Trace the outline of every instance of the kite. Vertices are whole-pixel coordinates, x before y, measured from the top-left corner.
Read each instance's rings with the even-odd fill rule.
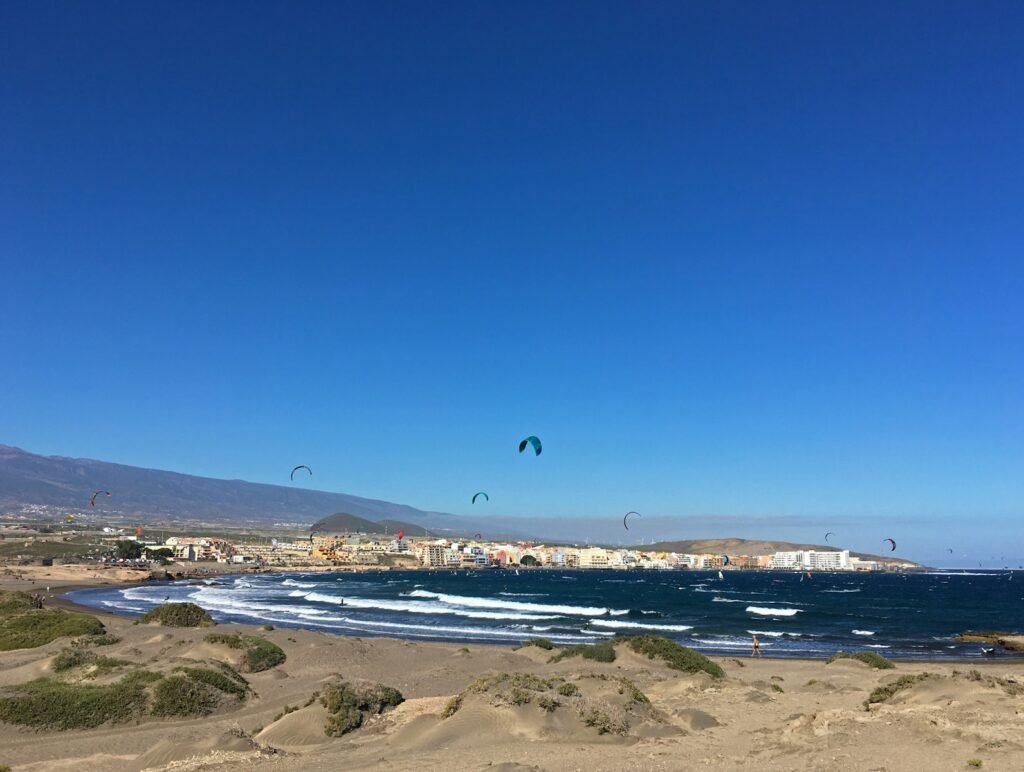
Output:
[[[294,473],[300,469],[306,469],[309,473],[311,477],[312,471],[308,466],[304,465],[298,465],[292,469],[290,475],[290,479],[294,481]]]
[[[519,445],[519,452],[522,453],[526,448],[528,444],[533,447],[536,456],[540,455],[542,451],[542,445],[541,441],[538,437],[531,435],[522,440]]]
[[[896,542],[894,539],[890,538],[886,538],[882,540],[888,542],[892,544],[890,551],[895,551],[896,547]]]
[[[627,512],[623,518],[623,524],[625,529],[628,530],[627,518],[631,515],[642,516],[639,512],[631,511]]]
[[[97,496],[102,493],[109,497],[112,494],[108,491],[101,490],[97,490],[92,493],[90,504],[94,508]]]
[[[475,503],[478,497],[483,496],[489,503],[489,495],[485,492],[481,491],[474,494],[472,498],[471,503]]]

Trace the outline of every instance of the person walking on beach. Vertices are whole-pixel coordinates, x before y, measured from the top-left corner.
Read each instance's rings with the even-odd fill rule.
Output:
[[[758,638],[755,633],[752,637],[752,652],[751,656],[761,657],[760,643]]]

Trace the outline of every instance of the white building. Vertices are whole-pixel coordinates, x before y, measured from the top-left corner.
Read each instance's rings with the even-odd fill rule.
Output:
[[[776,552],[769,564],[769,568],[777,569],[834,571],[843,570],[851,570],[849,550],[837,551],[820,551],[806,550],[803,551]]]

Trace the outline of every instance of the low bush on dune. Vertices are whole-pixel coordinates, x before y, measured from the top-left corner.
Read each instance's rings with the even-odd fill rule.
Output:
[[[851,653],[841,651],[837,652],[828,659],[826,664],[830,664],[841,659],[851,659],[856,660],[868,665],[873,668],[880,669],[891,669],[895,668],[895,664],[890,660],[879,654],[872,652],[861,652]]]
[[[321,704],[325,707],[330,715],[325,726],[325,733],[329,736],[341,736],[361,726],[367,716],[378,715],[402,703],[405,699],[398,690],[379,683],[370,685],[356,686],[344,680],[326,686],[320,696]]]
[[[178,667],[175,672],[180,672],[193,680],[210,686],[225,694],[244,699],[249,690],[248,682],[230,666],[220,663],[218,667]]]
[[[244,700],[248,692],[248,683],[228,665],[222,665],[218,668],[196,667],[178,667],[174,673],[160,680],[153,689],[153,698],[150,709],[151,715],[165,717],[188,717],[208,715],[227,702]]]
[[[91,728],[110,722],[125,722],[145,715],[148,701],[147,686],[162,677],[158,674],[140,671],[125,676],[115,683],[102,685],[87,683],[65,683],[49,678],[41,678],[3,691],[0,695],[0,721],[37,728],[62,730]]]
[[[534,638],[526,641],[522,644],[522,647],[532,646],[546,650],[554,650],[554,645],[550,640],[543,638]]]
[[[117,659],[98,655],[91,651],[72,648],[63,650],[54,659],[52,665],[54,672],[62,672],[81,667],[88,667],[88,674],[94,676],[104,673],[116,668],[132,664],[126,660]]]
[[[159,606],[142,615],[138,621],[143,624],[156,623],[165,626],[193,628],[198,627],[207,627],[215,625],[214,619],[204,609],[194,603],[186,602],[184,603],[170,603]]]
[[[722,678],[725,674],[721,667],[700,653],[661,636],[649,635],[618,638],[616,642],[626,644],[635,652],[651,659],[662,659],[669,668],[689,673],[704,672],[714,678]]]
[[[246,672],[262,672],[283,663],[286,659],[285,652],[277,645],[261,637],[238,634],[210,634],[205,637],[205,642],[226,645],[233,649],[237,649],[242,651],[241,671]]]
[[[25,611],[33,609],[32,595],[23,591],[0,591],[0,618],[5,617]]]
[[[914,675],[907,675],[901,676],[894,681],[878,687],[871,692],[864,704],[865,708],[869,708],[870,705],[887,701],[899,692],[912,687],[919,682],[933,677],[933,674],[927,672]]]
[[[0,617],[0,651],[38,647],[62,637],[97,635],[105,631],[103,624],[97,619],[89,615],[69,612],[59,609],[30,609],[24,610],[14,610]]]
[[[567,658],[578,656],[587,659],[607,663],[615,662],[616,656],[611,640],[595,644],[578,644],[560,649],[548,662],[555,663]]]
[[[547,679],[525,673],[499,673],[478,679],[448,701],[441,713],[442,720],[455,716],[470,695],[484,695],[492,706],[515,707],[534,705],[546,713],[552,713],[564,707],[574,710],[584,724],[597,730],[599,734],[611,733],[625,734],[629,726],[628,717],[636,707],[651,704],[646,695],[629,679],[601,673],[583,674],[581,678],[618,684],[618,694],[627,698],[623,709],[597,703],[585,697],[576,683],[558,678]]]
[[[80,648],[89,647],[97,647],[117,644],[121,641],[120,637],[106,633],[91,635],[74,639],[71,643],[72,647]]]

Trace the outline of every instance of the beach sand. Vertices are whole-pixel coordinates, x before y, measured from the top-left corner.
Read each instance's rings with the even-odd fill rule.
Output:
[[[788,659],[713,658],[726,672],[724,679],[678,672],[618,645],[614,664],[571,658],[551,664],[551,652],[532,647],[445,644],[337,636],[314,631],[219,624],[215,632],[261,635],[283,648],[288,661],[268,671],[244,674],[256,694],[239,707],[194,720],[145,719],[136,723],[62,732],[30,730],[0,723],[0,762],[19,772],[51,770],[302,770],[553,770],[686,770],[699,768],[777,770],[963,770],[975,758],[988,770],[1024,770],[1024,660],[971,663],[898,663],[894,670],[876,670],[853,660],[826,662]],[[104,655],[167,667],[211,659],[233,661],[232,650],[203,641],[211,629],[186,629],[134,624],[132,619],[93,612],[120,641],[101,650]],[[327,710],[310,697],[340,675],[349,680],[379,682],[399,689],[406,701],[343,737],[327,737],[323,730]],[[453,716],[441,718],[450,700],[478,678],[513,672],[581,685],[586,698],[559,698],[562,706],[546,711],[536,698],[525,704],[497,704],[493,693],[469,691]],[[0,690],[52,673],[52,658],[69,644],[66,638],[38,648],[0,652]],[[933,673],[868,711],[863,705],[870,692],[903,676]],[[588,707],[629,723],[623,733],[601,733],[580,718]],[[0,588],[31,590],[30,581],[4,575]],[[650,705],[631,700],[621,678],[629,679],[649,700]],[[79,576],[64,585],[97,584],[96,577]]]

